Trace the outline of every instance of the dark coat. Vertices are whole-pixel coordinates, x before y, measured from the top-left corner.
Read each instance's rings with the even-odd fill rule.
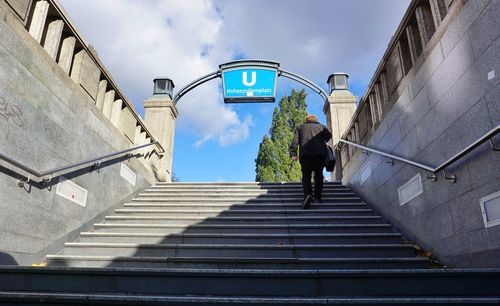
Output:
[[[293,139],[290,148],[289,152],[291,157],[297,156],[297,150],[300,146],[300,157],[305,156],[326,156],[327,152],[326,143],[330,139],[332,135],[328,129],[323,125],[317,122],[306,122],[298,127],[295,131]]]

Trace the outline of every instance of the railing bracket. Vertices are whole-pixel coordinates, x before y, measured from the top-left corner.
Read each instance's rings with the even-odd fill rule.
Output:
[[[489,140],[491,147],[493,151],[500,151],[500,148],[496,148],[493,142],[492,138],[489,139]]]
[[[18,179],[17,184],[20,188],[24,187],[24,185],[29,183],[31,180],[31,174],[28,174],[27,180],[25,181],[19,180]]]
[[[52,179],[53,174],[50,174],[47,179],[46,177],[42,179],[42,182],[45,183],[50,183]]]
[[[393,165],[394,165],[394,160],[391,158],[386,157],[385,162],[390,164]]]
[[[456,183],[457,178],[456,175],[452,174],[449,177],[443,169],[443,174],[445,179],[450,180],[453,182],[451,183]]]
[[[434,173],[432,173],[426,170],[427,178],[428,179],[433,180],[435,183],[437,180],[437,175]],[[430,175],[428,174],[431,173]]]

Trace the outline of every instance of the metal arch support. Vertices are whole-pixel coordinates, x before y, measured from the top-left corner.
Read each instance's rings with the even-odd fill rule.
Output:
[[[180,89],[174,97],[174,103],[177,104],[180,99],[187,93],[197,87],[213,79],[222,77],[222,69],[218,70],[203,76],[193,81]],[[311,81],[299,75],[292,73],[288,71],[277,69],[278,76],[282,76],[300,83],[306,86],[311,89],[317,93],[326,101],[327,99],[327,95],[325,91],[320,87]],[[269,65],[260,65],[266,67]],[[246,66],[242,64],[241,66]]]
[[[299,75],[286,71],[282,70],[278,70],[278,76],[282,76],[298,82],[308,87],[317,93],[326,101],[328,98],[326,92],[320,87],[311,81]]]
[[[203,76],[193,81],[182,88],[180,89],[174,97],[174,103],[177,104],[179,99],[187,93],[193,89],[211,80],[222,76],[222,72],[220,69],[209,74]]]

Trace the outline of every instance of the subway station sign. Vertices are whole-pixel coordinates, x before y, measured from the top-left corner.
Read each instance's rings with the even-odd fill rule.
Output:
[[[276,82],[278,75],[279,64],[274,62],[254,61],[238,61],[231,63],[221,65],[222,75],[224,101],[227,103],[254,102],[274,102],[276,94]]]

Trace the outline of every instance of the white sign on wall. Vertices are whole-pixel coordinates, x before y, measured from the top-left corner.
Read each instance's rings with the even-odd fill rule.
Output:
[[[75,183],[74,182],[63,177],[61,177],[57,186],[56,190],[56,194],[73,202],[84,207],[86,206],[87,197],[88,191],[84,188]]]

